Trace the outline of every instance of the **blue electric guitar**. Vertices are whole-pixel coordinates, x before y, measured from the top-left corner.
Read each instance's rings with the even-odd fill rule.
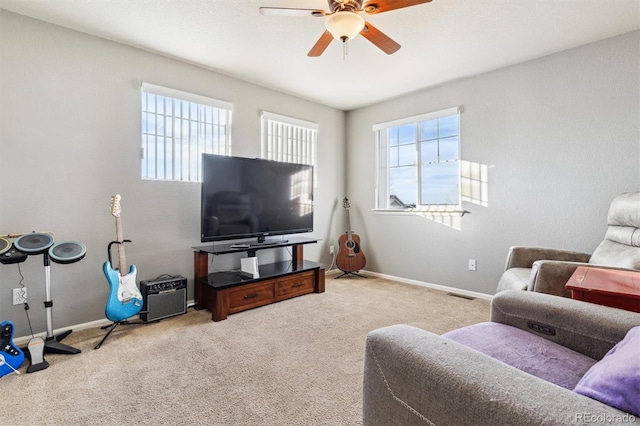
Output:
[[[19,374],[18,370],[24,361],[25,357],[23,352],[13,344],[13,323],[9,321],[5,321],[0,324],[0,377],[14,372]]]
[[[120,322],[138,313],[141,309],[143,305],[142,296],[137,286],[136,281],[137,270],[135,266],[131,264],[128,274],[123,276],[122,271],[127,271],[124,243],[122,232],[120,213],[121,211],[120,202],[121,196],[118,193],[111,198],[111,214],[115,217],[119,263],[117,269],[113,269],[109,261],[105,262],[103,266],[103,270],[109,284],[110,288],[109,294],[105,310],[106,317],[113,322]]]

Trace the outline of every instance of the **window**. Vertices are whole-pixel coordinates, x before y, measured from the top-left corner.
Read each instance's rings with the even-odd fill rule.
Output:
[[[285,162],[298,163],[316,166],[317,135],[318,125],[314,123],[268,112],[262,112],[262,157],[268,159]]]
[[[378,171],[376,205],[377,209],[460,211],[459,111],[458,107],[380,124],[374,126],[377,148],[377,167]]]
[[[231,143],[230,133],[232,105],[226,102],[175,90],[143,83],[142,88],[142,179],[197,182],[201,181],[201,153],[208,153],[230,155]]]

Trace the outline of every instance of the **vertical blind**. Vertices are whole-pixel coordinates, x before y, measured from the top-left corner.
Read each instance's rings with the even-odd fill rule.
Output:
[[[183,181],[196,182],[201,180],[201,154],[208,153],[230,155],[231,145],[230,129],[232,104],[203,96],[143,83],[142,88],[142,179]]]
[[[262,157],[268,159],[279,161],[312,165],[316,166],[317,144],[317,138],[318,124],[294,118],[263,111],[262,114]]]

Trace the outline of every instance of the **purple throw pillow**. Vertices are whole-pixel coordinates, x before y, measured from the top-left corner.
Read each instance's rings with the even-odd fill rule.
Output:
[[[624,339],[615,346],[598,362],[590,368],[574,388],[574,392],[597,400],[608,405],[629,413],[640,416],[640,325],[628,331]]]

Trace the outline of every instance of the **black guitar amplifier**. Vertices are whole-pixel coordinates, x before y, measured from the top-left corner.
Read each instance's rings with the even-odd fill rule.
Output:
[[[187,279],[179,275],[177,276],[169,276],[164,279],[160,279],[140,281],[140,289],[143,299],[143,306],[140,315],[141,320],[148,322],[186,313],[187,309]]]

